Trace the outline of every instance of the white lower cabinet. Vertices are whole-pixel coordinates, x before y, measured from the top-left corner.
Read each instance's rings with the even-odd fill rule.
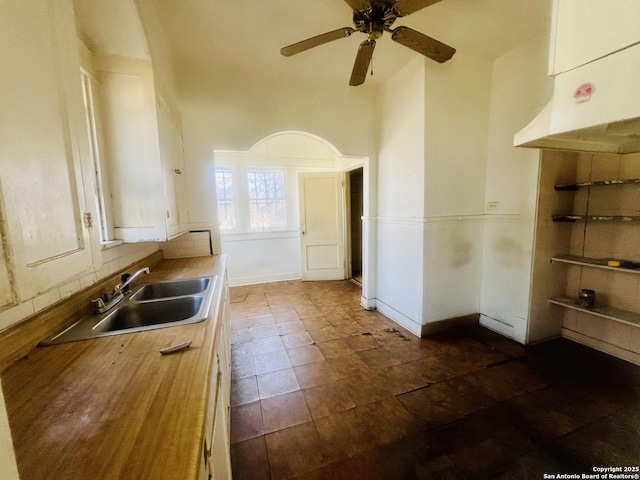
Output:
[[[211,384],[205,428],[205,441],[203,447],[203,461],[201,465],[200,474],[201,479],[227,480],[232,478],[230,454],[230,389],[231,377],[230,354],[230,320],[228,287],[225,280],[224,293],[224,298],[220,311],[221,331],[216,347],[216,353],[212,371]]]

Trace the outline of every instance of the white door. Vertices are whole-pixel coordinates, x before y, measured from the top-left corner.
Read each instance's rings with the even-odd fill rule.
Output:
[[[302,279],[306,281],[323,280],[338,280],[345,279],[343,220],[343,172],[330,172],[328,173],[299,173],[300,220],[302,259]]]

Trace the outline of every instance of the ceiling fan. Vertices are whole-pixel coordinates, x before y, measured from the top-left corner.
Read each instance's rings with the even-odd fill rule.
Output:
[[[368,37],[359,47],[350,79],[349,86],[357,86],[363,84],[366,78],[377,40],[381,37],[384,31],[391,32],[391,39],[437,62],[442,63],[452,58],[456,50],[445,44],[408,27],[402,25],[392,30],[391,27],[397,18],[406,16],[441,0],[344,0],[352,8],[354,28],[346,27],[322,34],[290,45],[281,49],[280,54],[288,57],[329,42],[350,36],[355,32],[362,32]]]

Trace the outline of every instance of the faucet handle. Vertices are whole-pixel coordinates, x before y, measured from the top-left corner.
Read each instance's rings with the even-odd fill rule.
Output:
[[[122,291],[126,293],[127,292],[129,291],[129,286],[127,283],[127,282],[131,276],[132,275],[128,273],[124,273],[121,277],[122,286],[123,285],[125,286],[123,287],[119,287],[117,288],[122,288]]]
[[[100,309],[105,307],[105,303],[103,299],[100,297],[91,300],[92,303],[95,303],[95,310]]]

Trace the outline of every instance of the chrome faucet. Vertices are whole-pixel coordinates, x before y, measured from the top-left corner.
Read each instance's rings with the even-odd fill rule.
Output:
[[[124,281],[124,283],[116,285],[113,292],[113,295],[121,294],[130,283],[135,279],[142,274],[149,274],[150,272],[149,267],[144,267],[136,272]]]
[[[139,276],[143,274],[149,274],[150,270],[149,267],[144,267],[130,276],[127,274],[123,275],[123,283],[118,283],[114,288],[112,293],[107,293],[100,297],[99,297],[90,301],[95,304],[94,313],[100,314],[108,311],[124,299],[124,294],[127,290],[126,289],[131,282]]]

